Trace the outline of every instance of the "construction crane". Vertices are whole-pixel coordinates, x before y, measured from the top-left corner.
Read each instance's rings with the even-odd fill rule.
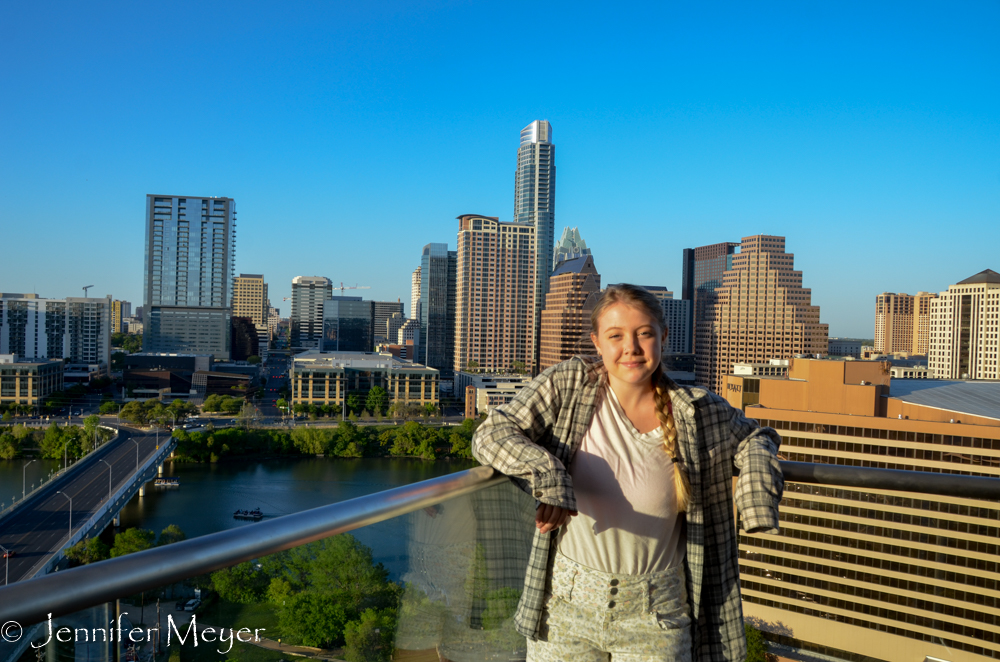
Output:
[[[344,286],[342,281],[339,288],[335,287],[333,289],[341,289],[341,296],[343,296],[346,289],[371,289],[371,286],[357,286],[359,285],[351,286]]]
[[[87,285],[89,286],[85,286],[82,288],[84,292],[84,298],[87,298],[89,288],[91,288],[95,286],[93,285]]]

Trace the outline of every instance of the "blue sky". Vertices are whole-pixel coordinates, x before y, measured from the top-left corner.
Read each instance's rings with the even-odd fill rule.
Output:
[[[556,227],[578,226],[605,281],[666,285],[680,295],[681,249],[761,233],[783,235],[832,335],[872,337],[875,295],[883,291],[938,291],[984,268],[1000,269],[1000,3],[656,3],[626,11],[604,3],[433,2],[305,3],[7,3],[0,8],[0,278],[0,291],[78,297],[82,286],[141,304],[145,194],[233,196],[238,210],[237,272],[264,273],[274,302],[286,315],[292,276],[325,275],[338,282],[371,286],[365,297],[409,301],[410,275],[426,242],[455,242],[458,214],[477,213],[511,219],[518,130],[536,118],[552,121],[557,149]]]

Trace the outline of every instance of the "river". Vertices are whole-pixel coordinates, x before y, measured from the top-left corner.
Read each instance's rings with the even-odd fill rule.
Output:
[[[180,488],[161,488],[147,485],[146,496],[133,498],[121,512],[121,528],[139,527],[159,532],[169,524],[177,524],[190,538],[236,527],[255,526],[253,522],[234,520],[234,510],[261,508],[266,519],[334,503],[455,472],[476,465],[468,461],[425,461],[417,459],[383,458],[348,459],[311,457],[261,460],[235,460],[214,464],[166,463],[163,475],[179,478]],[[383,563],[395,579],[406,570],[407,538],[398,519],[358,529],[353,534],[362,542],[372,548],[375,560]],[[0,501],[9,503],[13,494],[20,498],[23,460],[0,461]],[[62,463],[48,460],[31,463],[26,470],[28,488]],[[110,545],[113,541],[112,531],[106,531],[104,537]]]

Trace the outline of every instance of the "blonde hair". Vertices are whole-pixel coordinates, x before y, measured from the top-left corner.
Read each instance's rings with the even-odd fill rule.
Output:
[[[670,402],[670,390],[672,382],[667,379],[660,363],[652,377],[657,418],[660,422],[664,438],[664,448],[672,460],[674,467],[674,482],[676,497],[676,505],[678,512],[685,512],[689,503],[691,492],[687,473],[678,449],[678,433]],[[621,284],[608,287],[597,302],[591,313],[591,332],[596,335],[599,329],[599,319],[608,308],[619,303],[641,310],[655,320],[661,334],[668,331],[658,299],[645,289],[631,284]]]

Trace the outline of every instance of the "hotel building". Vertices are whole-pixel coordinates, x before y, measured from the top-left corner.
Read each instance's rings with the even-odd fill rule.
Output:
[[[542,311],[539,371],[568,359],[577,354],[594,354],[594,349],[590,339],[590,315],[601,289],[600,276],[597,272],[592,255],[584,255],[560,262],[550,277],[545,306]]]
[[[457,261],[457,299],[454,370],[463,370],[471,365],[486,372],[512,372],[514,362],[522,362],[530,374],[536,371],[534,364],[535,290],[536,267],[535,226],[529,223],[504,223],[497,218],[470,214],[458,217],[459,223]],[[429,304],[425,299],[422,305],[426,308]],[[546,262],[551,253],[546,251]]]
[[[73,364],[103,365],[105,371],[110,366],[112,299],[110,295],[103,298],[85,298],[45,299],[33,294],[0,293],[0,354],[9,354],[28,359],[67,359]]]
[[[846,660],[899,662],[932,659],[960,662],[1000,658],[1000,503],[862,487],[842,487],[787,483],[781,506],[779,535],[740,535],[741,589],[746,620],[765,631],[772,641]],[[889,363],[792,359],[787,379],[728,375],[724,392],[730,403],[782,435],[780,458],[790,461],[981,476],[1000,477],[1000,384],[910,379],[891,381]]]
[[[341,406],[349,392],[366,393],[378,385],[386,391],[389,403],[417,404],[439,404],[439,374],[437,370],[415,363],[400,360],[387,353],[357,352],[319,352],[311,350],[294,357],[290,375],[293,404],[335,405]]]
[[[221,359],[229,359],[233,275],[235,259],[236,227],[235,201],[231,198],[146,195],[146,242],[144,280],[144,324],[143,347],[146,352],[181,352],[210,353]]]
[[[811,290],[802,287],[802,272],[793,269],[794,255],[785,252],[785,237],[757,235],[743,238],[739,253],[732,255],[732,267],[723,273],[721,285],[703,299],[705,305],[696,332],[696,373],[698,382],[719,394],[724,386],[724,379],[735,363],[765,363],[772,359],[787,359],[799,354],[827,354],[828,325],[820,323],[820,308],[811,304]]]
[[[928,368],[937,378],[952,379],[976,379],[995,380],[1000,379],[1000,289],[1000,273],[987,269],[950,287],[937,298],[930,301],[930,333],[928,355]]]
[[[242,274],[234,279],[233,298],[233,316],[249,318],[258,330],[266,329],[268,324],[269,309],[268,286],[262,275]]]

